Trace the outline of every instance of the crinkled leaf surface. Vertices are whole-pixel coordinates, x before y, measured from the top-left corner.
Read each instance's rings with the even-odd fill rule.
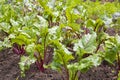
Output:
[[[96,48],[96,38],[97,36],[95,32],[91,34],[87,34],[82,37],[83,38],[77,41],[79,42],[75,43],[74,47],[74,51],[77,51],[77,49],[81,49],[88,53],[92,53]]]
[[[77,63],[70,64],[69,63],[68,68],[72,68],[82,71],[80,72],[85,72],[91,68],[91,67],[100,65],[102,60],[102,59],[98,54],[94,54],[86,58],[83,58],[82,60]]]

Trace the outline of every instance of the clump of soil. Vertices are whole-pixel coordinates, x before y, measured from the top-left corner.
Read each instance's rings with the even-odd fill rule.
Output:
[[[4,49],[6,50],[2,50],[0,53],[0,80],[66,80],[64,76],[62,75],[66,75],[64,73],[62,74],[56,71],[50,69],[46,69],[44,73],[40,72],[37,68],[35,64],[32,64],[30,69],[27,71],[26,72],[26,76],[23,78],[21,78],[20,71],[20,69],[18,65],[20,58],[19,56],[15,54],[9,49]],[[114,66],[111,66],[103,64],[97,67],[94,67],[87,72],[85,73],[80,73],[79,71],[79,80],[117,80],[117,76],[115,74],[116,70]]]

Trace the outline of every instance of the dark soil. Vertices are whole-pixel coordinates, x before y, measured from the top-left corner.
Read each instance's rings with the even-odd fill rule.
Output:
[[[0,52],[0,80],[63,80],[61,74],[56,71],[48,69],[46,69],[44,73],[40,72],[37,68],[35,64],[32,64],[30,70],[26,71],[26,77],[22,78],[21,79],[20,73],[20,69],[18,64],[20,60],[20,57],[16,54],[14,54],[10,49],[6,49]]]
[[[64,74],[62,75],[56,71],[50,69],[46,69],[44,73],[40,72],[37,68],[35,64],[32,64],[30,69],[27,71],[26,72],[26,76],[23,78],[21,78],[20,74],[20,70],[18,65],[20,57],[16,54],[14,54],[10,49],[6,49],[0,52],[0,80],[67,80],[65,79],[64,79],[63,75],[66,75]],[[79,71],[78,77],[79,75],[79,80],[117,80],[117,75],[116,77],[115,73],[116,72],[114,66],[112,66],[103,64],[98,67],[95,67],[91,69],[88,72],[84,73],[80,73]]]
[[[98,66],[100,67],[95,67],[91,69],[87,72],[80,75],[79,80],[117,80],[116,72],[115,68],[111,66],[105,65],[101,64],[103,65]]]

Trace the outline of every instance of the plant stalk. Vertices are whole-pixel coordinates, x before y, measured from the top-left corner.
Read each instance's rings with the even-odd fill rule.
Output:
[[[64,60],[62,56],[63,63],[64,69],[65,67],[66,77],[67,79],[65,80],[69,80],[69,71],[67,67],[67,65]]]
[[[44,54],[43,65],[45,63],[46,53],[47,48],[46,43],[46,41],[48,33],[46,33],[44,40]]]
[[[119,53],[117,53],[117,61],[118,59],[117,64],[117,76],[118,76],[120,69],[120,60]]]
[[[78,73],[78,69],[75,73],[75,74],[72,80],[76,79]]]
[[[96,49],[95,53],[97,53],[100,47],[100,45],[106,40],[102,40],[98,45]]]

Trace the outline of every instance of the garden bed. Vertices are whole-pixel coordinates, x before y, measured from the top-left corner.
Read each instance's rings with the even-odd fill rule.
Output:
[[[65,74],[61,74],[58,72],[50,69],[46,69],[44,73],[40,72],[37,68],[36,65],[32,64],[30,69],[26,72],[26,76],[23,78],[21,78],[20,74],[20,70],[18,65],[20,58],[20,57],[12,52],[11,49],[4,49],[6,50],[2,50],[0,53],[0,80],[66,80],[65,78]],[[80,73],[79,71],[79,80],[117,80],[116,71],[115,66],[106,64],[106,62],[103,62],[100,66],[96,67],[94,67],[91,69],[86,73]]]
[[[107,0],[102,0],[104,3],[94,0],[95,2],[88,1],[70,0],[50,0],[52,1],[46,0],[32,0],[34,1],[28,0],[29,1],[23,0],[24,1],[19,0],[15,1],[11,0],[8,2],[4,1],[0,1],[0,59],[0,80],[115,80],[120,79],[120,39],[120,11],[119,9],[120,5],[118,1],[114,2],[104,2]]]

